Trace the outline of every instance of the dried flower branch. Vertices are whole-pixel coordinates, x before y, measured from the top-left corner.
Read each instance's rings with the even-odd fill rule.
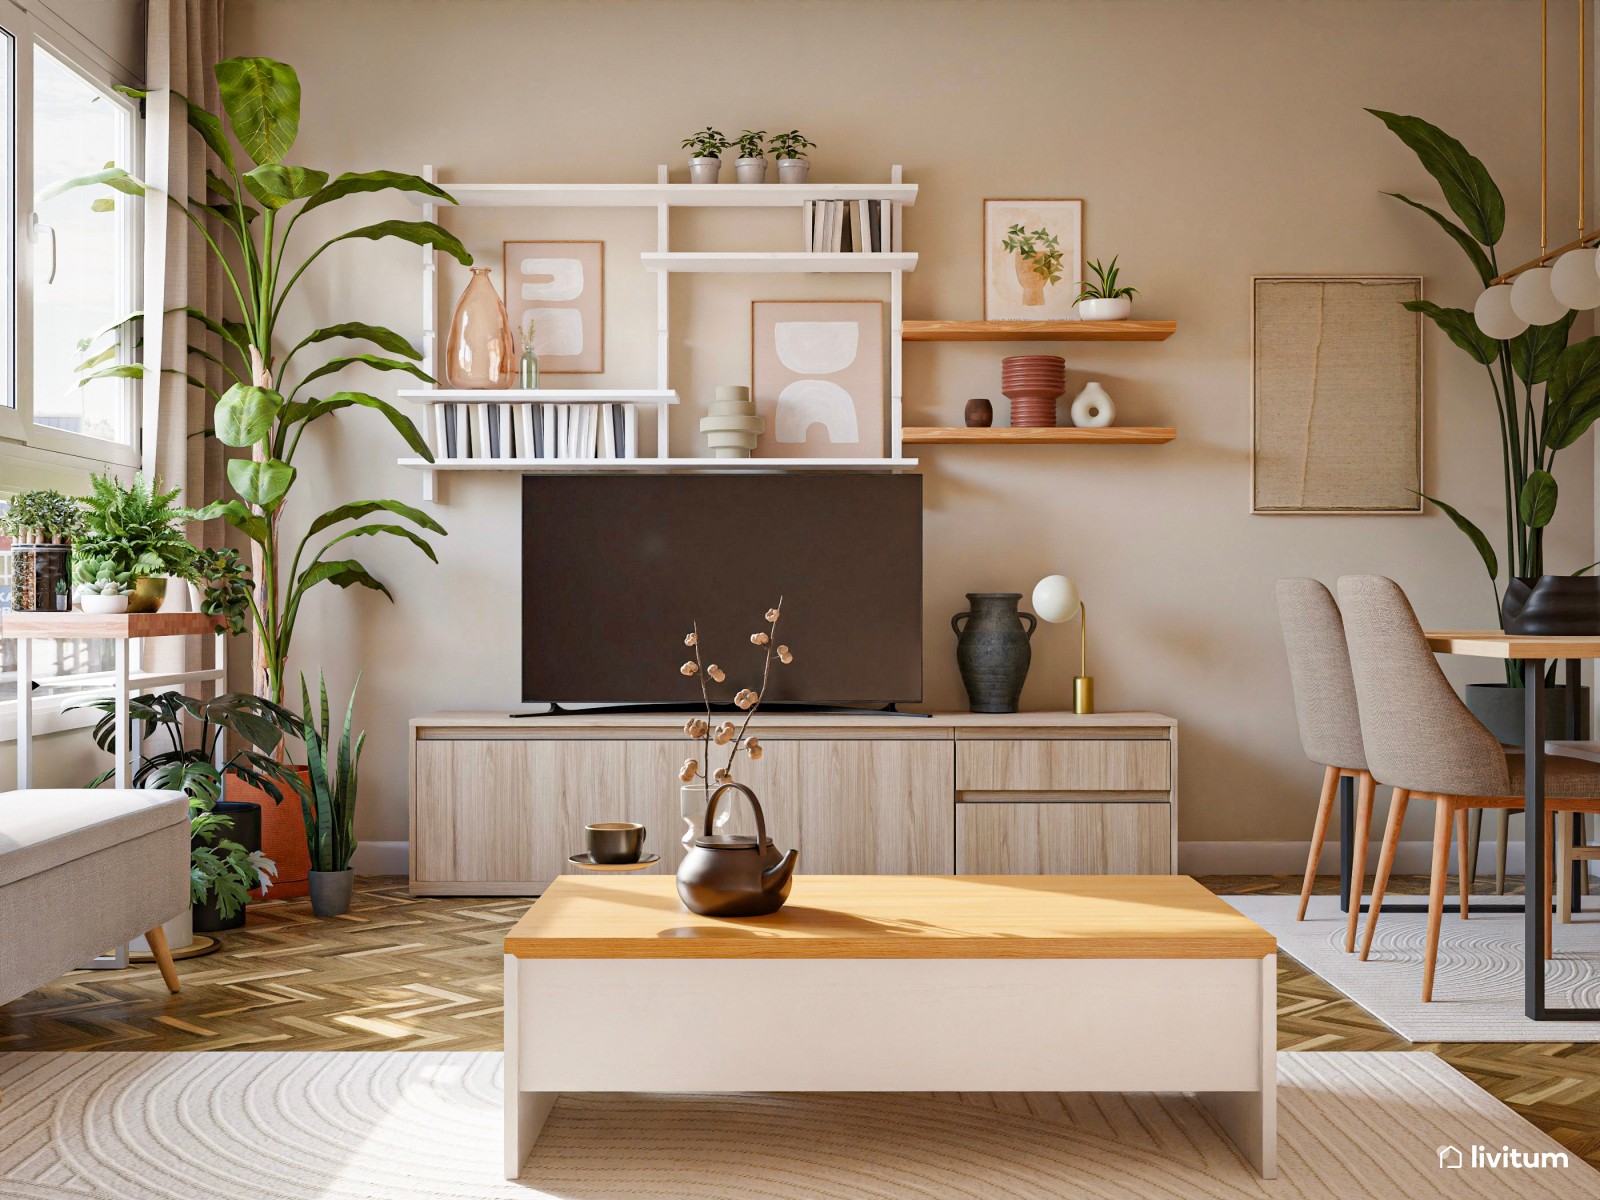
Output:
[[[686,783],[692,782],[695,777],[700,773],[699,764],[697,760],[693,758],[685,759],[684,764],[680,772],[680,779]]]
[[[736,731],[736,726],[730,721],[726,721],[716,728],[714,740],[717,745],[725,745],[734,738]]]
[[[679,669],[681,674],[687,677],[692,677],[698,674],[700,668],[694,660],[683,662]]]
[[[763,646],[768,644],[770,640],[769,634],[765,632],[759,632],[751,635],[750,640],[752,644],[759,646]]]
[[[691,718],[685,722],[684,729],[685,734],[692,739],[699,739],[705,736],[709,724],[701,718]]]
[[[714,663],[707,667],[707,673],[713,681],[720,683],[724,682],[726,678],[726,674],[719,665]]]
[[[787,665],[793,663],[793,657],[792,653],[787,645],[779,645],[775,651],[781,663]]]

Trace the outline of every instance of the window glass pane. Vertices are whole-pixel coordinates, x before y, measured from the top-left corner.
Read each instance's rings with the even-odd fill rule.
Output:
[[[97,189],[81,188],[35,205],[39,228],[34,254],[33,311],[33,396],[34,422],[116,442],[129,441],[131,387],[126,380],[104,378],[79,389],[76,367],[111,342],[103,337],[90,352],[82,348],[82,341],[132,309],[129,271],[131,254],[128,208],[136,198]],[[128,111],[42,48],[35,48],[33,90],[33,181],[35,194],[60,180],[97,171],[112,163],[124,166]],[[54,233],[54,275],[51,279],[51,229]],[[102,210],[113,196],[111,211]]]
[[[14,310],[16,283],[14,250],[16,181],[15,176],[15,39],[7,32],[0,28],[0,223],[0,277],[5,281],[0,287],[0,407],[16,408],[16,330]]]

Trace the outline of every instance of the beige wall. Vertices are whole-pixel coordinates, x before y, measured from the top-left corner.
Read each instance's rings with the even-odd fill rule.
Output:
[[[1303,839],[1318,775],[1299,753],[1271,590],[1277,576],[1372,571],[1399,578],[1428,622],[1452,627],[1490,623],[1491,595],[1474,554],[1443,517],[1250,517],[1248,277],[1273,272],[1422,273],[1430,298],[1467,306],[1477,287],[1459,252],[1422,217],[1379,194],[1400,189],[1434,202],[1433,184],[1363,105],[1416,113],[1444,125],[1483,157],[1508,194],[1507,259],[1530,255],[1537,240],[1537,8],[1529,3],[1191,2],[740,0],[497,2],[490,0],[231,0],[227,49],[290,60],[304,83],[305,118],[292,161],[336,169],[438,165],[447,180],[648,180],[695,128],[801,128],[816,140],[815,177],[878,180],[897,161],[922,189],[904,232],[922,262],[905,287],[910,317],[980,316],[979,214],[984,196],[1084,197],[1087,254],[1120,257],[1144,315],[1177,319],[1180,332],[1164,345],[1069,347],[1069,389],[1103,380],[1125,423],[1177,425],[1180,439],[1166,448],[926,449],[926,700],[941,708],[963,704],[947,620],[969,590],[1027,590],[1044,573],[1067,571],[1082,583],[1094,620],[1091,654],[1102,708],[1151,708],[1176,715],[1182,728],[1182,837],[1187,842]],[[371,840],[406,837],[405,721],[445,706],[508,710],[518,702],[518,484],[511,475],[453,480],[436,514],[451,528],[437,569],[396,546],[360,547],[399,600],[325,590],[307,608],[296,649],[299,667],[324,665],[340,690],[365,669],[360,715],[371,730],[360,832]],[[715,383],[745,379],[750,296],[880,295],[868,281],[678,279],[673,284],[677,451],[691,445],[693,414]],[[654,233],[650,214],[478,213],[446,218],[495,267],[502,237],[604,237],[608,243],[608,364],[613,382],[648,383],[652,308],[647,278],[631,261]],[[1426,485],[1498,529],[1497,429],[1482,373],[1430,330],[1427,344]],[[301,299],[307,319],[373,319],[419,330],[417,254],[364,244],[338,255]],[[347,413],[304,460],[296,520],[322,502],[366,494],[418,498],[420,479],[394,466],[398,446],[377,423]],[[996,394],[1000,348],[924,346],[907,349],[907,421],[957,425],[965,397]],[[1555,568],[1580,566],[1594,541],[1591,448],[1585,443],[1563,456],[1561,516],[1549,540]],[[1061,708],[1069,699],[1074,629],[1042,630],[1025,705]],[[781,244],[792,223],[721,228],[727,213],[685,213],[673,231],[684,249]],[[1556,195],[1565,198],[1573,132],[1563,103],[1551,121]],[[402,214],[400,201],[350,201],[342,219]],[[1554,62],[1555,95],[1570,95],[1572,65]]]

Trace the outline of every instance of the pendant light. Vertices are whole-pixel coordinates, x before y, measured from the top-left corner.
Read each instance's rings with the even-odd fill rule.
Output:
[[[1579,0],[1578,143],[1578,245],[1562,253],[1553,265],[1550,283],[1554,299],[1574,310],[1589,310],[1600,306],[1600,250],[1584,245],[1586,197],[1586,111],[1583,94],[1586,65],[1585,0]]]
[[[1474,306],[1475,323],[1486,336],[1499,340],[1509,340],[1518,336],[1528,328],[1529,323],[1517,315],[1511,305],[1512,285],[1501,283],[1490,287],[1481,294]]]

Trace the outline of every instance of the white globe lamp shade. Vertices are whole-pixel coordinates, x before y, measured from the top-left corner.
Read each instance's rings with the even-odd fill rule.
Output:
[[[1549,325],[1563,318],[1569,310],[1553,293],[1551,285],[1552,270],[1546,266],[1528,269],[1516,277],[1511,286],[1511,305],[1515,314],[1532,325]]]
[[[1059,574],[1042,578],[1035,587],[1032,594],[1032,606],[1035,613],[1042,620],[1053,623],[1058,623],[1070,620],[1077,614],[1081,606],[1081,597],[1075,585],[1069,578]]]
[[[1600,307],[1600,253],[1596,249],[1579,247],[1564,254],[1553,264],[1550,283],[1554,298],[1569,309],[1583,311]]]
[[[1518,316],[1511,306],[1511,285],[1499,284],[1489,288],[1480,295],[1474,306],[1474,317],[1479,328],[1486,336],[1499,340],[1508,340],[1519,335],[1527,328],[1529,323]]]

